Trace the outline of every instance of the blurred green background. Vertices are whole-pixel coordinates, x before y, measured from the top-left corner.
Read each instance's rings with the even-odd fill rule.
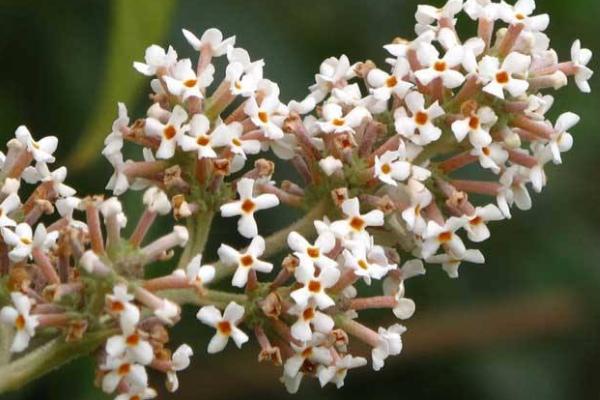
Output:
[[[366,398],[411,399],[600,399],[600,151],[599,88],[593,80],[594,95],[584,96],[572,85],[559,93],[551,118],[568,109],[582,115],[582,123],[573,130],[577,142],[561,168],[548,168],[549,185],[543,196],[534,196],[534,209],[528,213],[516,212],[512,220],[494,226],[492,239],[482,246],[488,260],[485,266],[462,266],[460,280],[449,280],[439,268],[431,268],[427,277],[408,283],[408,294],[417,302],[417,315],[408,321],[404,355],[391,360],[383,372],[375,373],[366,368],[350,375],[343,390],[319,389],[315,381],[305,381],[296,399],[362,399]],[[131,116],[142,116],[146,105],[147,82],[130,67],[133,60],[142,60],[144,47],[152,43],[173,44],[183,58],[193,54],[180,33],[182,26],[199,33],[211,26],[219,27],[226,35],[237,34],[239,45],[248,49],[253,57],[266,59],[265,75],[281,85],[283,101],[304,96],[322,58],[345,53],[354,61],[368,58],[382,64],[385,54],[381,46],[396,36],[411,37],[416,0],[255,0],[181,1],[99,0],[14,1],[0,0],[0,137],[4,143],[19,124],[25,123],[36,136],[54,134],[60,138],[59,163],[70,162],[70,183],[85,194],[100,192],[111,173],[110,165],[97,157],[93,136],[109,132],[117,101],[127,101]],[[213,357],[204,353],[208,331],[197,324],[190,309],[187,322],[175,328],[173,343],[189,342],[196,351],[192,368],[180,375],[182,387],[177,394],[160,398],[197,399],[288,398],[277,378],[282,371],[255,361],[256,348],[250,345],[240,352],[231,349]],[[595,0],[539,0],[538,9],[551,14],[550,38],[561,57],[568,59],[571,42],[578,37],[597,54],[600,47],[600,4]],[[107,399],[93,385],[93,361],[79,360],[3,399]],[[235,241],[230,224],[220,224],[208,250],[212,259],[217,241]],[[293,217],[283,210],[263,224],[272,229]],[[390,315],[372,314],[374,324]],[[155,387],[161,386],[160,377],[154,377]]]

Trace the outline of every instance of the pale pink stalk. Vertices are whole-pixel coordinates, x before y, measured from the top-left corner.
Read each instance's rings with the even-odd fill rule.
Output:
[[[496,196],[502,188],[501,184],[494,182],[480,181],[464,180],[452,180],[450,183],[459,190],[466,192],[487,195]]]
[[[350,319],[344,319],[339,326],[343,330],[350,335],[355,337],[370,346],[374,348],[380,346],[380,338],[379,334],[375,331],[365,326],[360,323]]]
[[[136,227],[134,231],[129,240],[132,246],[137,247],[142,243],[146,235],[157,217],[157,213],[148,209],[146,209],[140,218]]]
[[[486,48],[490,47],[493,35],[494,29],[494,21],[483,17],[478,20],[478,36],[484,41]]]
[[[374,297],[351,299],[349,303],[349,308],[358,311],[362,310],[371,309],[393,308],[397,306],[397,302],[394,296],[376,296]]]
[[[549,124],[542,122],[535,121],[523,115],[517,117],[512,120],[512,125],[516,127],[521,128],[525,130],[533,133],[545,139],[549,140],[555,133],[554,128]]]
[[[55,269],[50,260],[43,250],[35,246],[32,251],[32,255],[35,262],[38,267],[44,276],[50,284],[60,284],[60,279]]]
[[[521,23],[516,24],[511,24],[508,28],[504,37],[501,42],[499,46],[498,52],[501,57],[505,57],[510,53],[519,37],[525,27],[525,25]]]
[[[104,251],[104,241],[101,227],[100,223],[99,210],[95,204],[93,200],[87,201],[86,210],[86,218],[91,244],[92,250],[97,254],[102,254]]]
[[[444,161],[439,164],[440,169],[442,169],[445,173],[449,173],[455,171],[473,163],[478,160],[478,157],[470,154],[470,152],[464,152]]]

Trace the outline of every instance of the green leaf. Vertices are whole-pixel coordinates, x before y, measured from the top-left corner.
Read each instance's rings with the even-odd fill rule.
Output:
[[[168,31],[177,0],[165,0],[149,2],[144,0],[112,0],[111,21],[112,27],[109,40],[106,71],[102,79],[102,84],[97,103],[86,128],[68,162],[71,169],[80,170],[86,167],[98,157],[105,137],[110,131],[110,127],[117,114],[117,101],[131,103],[136,99],[142,86],[147,80],[140,76],[132,67],[132,61],[137,60],[143,60],[144,51],[151,44],[160,42]]]

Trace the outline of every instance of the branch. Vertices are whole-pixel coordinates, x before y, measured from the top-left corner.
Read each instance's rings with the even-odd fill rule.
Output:
[[[89,354],[99,346],[110,336],[116,332],[111,329],[87,334],[83,339],[77,342],[65,343],[63,337],[59,337],[52,340],[21,357],[1,367],[0,368],[0,394],[21,388],[28,383],[44,375],[81,356]]]

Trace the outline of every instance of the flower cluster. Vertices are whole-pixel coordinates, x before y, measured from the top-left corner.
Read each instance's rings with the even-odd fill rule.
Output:
[[[580,118],[568,111],[551,123],[546,116],[554,101],[546,91],[563,87],[571,75],[582,92],[589,92],[591,52],[574,42],[570,61],[561,62],[544,32],[550,22],[547,14],[536,15],[534,0],[520,0],[514,5],[483,0],[450,0],[442,7],[418,6],[415,40],[396,39],[384,47],[389,56],[380,67],[369,61],[352,64],[345,55],[324,60],[305,99],[281,103],[279,85],[263,77],[263,60],[252,61],[248,52],[214,28],[198,36],[187,30],[182,31],[198,61],[180,57],[172,47],[149,46],[144,61],[134,63],[134,69],[150,78],[150,104],[145,117],[132,121],[123,103],[102,152],[115,169],[107,187],[115,197],[78,197],[76,191],[65,184],[66,168],[51,169],[58,140],[52,136],[36,141],[25,127],[19,127],[6,155],[0,153],[0,300],[7,305],[0,312],[0,322],[15,328],[10,350],[16,354],[32,348],[30,364],[35,362],[35,349],[55,337],[65,338],[58,344],[97,353],[99,387],[120,399],[147,399],[157,396],[148,379],[148,369],[164,373],[168,391],[179,388],[177,373],[188,367],[193,351],[188,343],[170,350],[168,328],[180,321],[181,305],[198,305],[197,319],[215,331],[207,346],[208,353],[221,352],[231,339],[240,348],[254,336],[260,348],[257,359],[282,367],[282,381],[290,392],[296,392],[304,376],[317,378],[320,384],[342,386],[348,371],[369,363],[355,343],[366,345],[373,370],[382,368],[387,358],[400,353],[405,326],[398,323],[372,329],[359,320],[361,310],[383,309],[402,322],[415,314],[415,302],[405,296],[405,280],[425,274],[425,265],[440,264],[449,276],[456,279],[461,263],[484,263],[484,255],[472,246],[490,238],[488,223],[510,218],[513,205],[522,210],[531,208],[530,189],[539,193],[546,184],[545,166],[562,163],[562,154],[574,145],[570,132]],[[214,263],[202,264],[213,218],[237,218],[237,231],[249,244],[242,250],[220,243]],[[270,236],[262,236],[255,216],[280,205],[304,211],[304,217]],[[118,197],[130,190],[142,190],[143,213],[130,234],[124,235],[129,220]],[[172,260],[177,254],[178,262],[172,273],[148,280],[145,273],[154,262]],[[477,36],[465,39],[456,32],[460,17],[478,22]],[[288,163],[297,174],[297,181],[273,181],[275,166]],[[152,240],[150,232],[157,219],[174,221],[171,232]],[[209,285],[231,278],[231,291],[214,290]],[[123,151],[127,145],[139,153],[139,160],[125,160]],[[20,197],[22,183],[34,186],[27,199]],[[214,59],[226,58],[226,68],[219,74]],[[365,285],[380,291],[378,296],[364,295]],[[478,204],[471,203],[470,195],[477,195]]]

